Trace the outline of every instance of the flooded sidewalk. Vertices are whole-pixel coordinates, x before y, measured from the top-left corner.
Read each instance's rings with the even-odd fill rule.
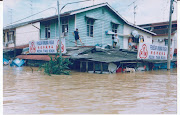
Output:
[[[60,76],[56,75],[49,76],[44,74],[43,72],[37,72],[38,68],[34,68],[34,72],[28,67],[23,67],[15,68],[7,66],[3,66],[3,77],[4,81],[3,90],[4,94],[3,103],[4,114],[71,114],[75,113],[82,114],[80,113],[99,114],[141,114],[177,114],[177,70],[173,69],[170,73],[165,70],[151,71],[135,73],[102,74],[94,74],[75,72],[71,72],[72,75],[67,76],[65,75]]]

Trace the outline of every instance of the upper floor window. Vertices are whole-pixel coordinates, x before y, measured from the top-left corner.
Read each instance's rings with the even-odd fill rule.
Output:
[[[116,24],[112,23],[112,32],[117,33],[118,25],[119,24]],[[112,36],[112,39],[114,39],[114,33]]]
[[[50,38],[50,23],[46,23],[48,24],[45,24],[45,36],[46,40],[48,38]]]
[[[168,46],[168,39],[164,39],[165,43],[165,46]],[[171,47],[172,45],[172,39],[170,41],[171,43]]]
[[[135,43],[139,43],[139,38],[132,37],[132,42]]]
[[[93,37],[94,23],[95,20],[94,19],[90,19],[90,17],[87,21],[87,36]]]
[[[6,42],[5,39],[5,33],[3,33],[3,43]]]
[[[14,31],[9,31],[11,32],[7,32],[7,38],[8,42],[13,43],[14,37]]]
[[[63,19],[62,20],[62,34],[63,32],[65,37],[66,36],[68,35],[68,20],[69,19],[65,18]]]

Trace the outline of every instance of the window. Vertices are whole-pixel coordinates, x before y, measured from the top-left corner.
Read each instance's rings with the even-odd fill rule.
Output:
[[[50,23],[46,23],[48,24],[45,24],[45,36],[46,40],[48,38],[50,38]]]
[[[113,22],[112,27],[112,32],[117,33],[118,24],[114,24]],[[114,33],[112,36],[112,39],[114,39]]]
[[[5,33],[3,33],[3,43],[7,42],[5,40]]]
[[[66,36],[68,35],[68,20],[69,19],[65,18],[63,19],[62,20],[62,34],[63,32],[65,37]]]
[[[87,22],[87,36],[93,37],[93,29],[94,19],[88,19]]]
[[[7,38],[9,43],[13,43],[14,37],[14,31],[10,31],[12,32],[7,32]]]
[[[166,26],[157,26],[153,28],[155,29],[163,29],[168,28],[168,25],[164,25]]]
[[[139,38],[132,37],[132,42],[137,43],[139,43]]]
[[[168,39],[163,40],[165,41],[165,46],[168,46]],[[172,38],[170,42],[171,42],[171,46],[172,44]]]

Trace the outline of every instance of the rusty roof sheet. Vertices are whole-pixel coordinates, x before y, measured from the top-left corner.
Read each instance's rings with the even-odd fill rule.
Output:
[[[50,59],[49,55],[19,55],[17,56],[16,57],[16,58],[23,59],[36,60],[38,60],[49,61]],[[61,56],[64,58],[68,58],[70,56]],[[50,55],[53,57],[55,57],[55,55]],[[59,57],[59,56],[58,55],[58,57]]]
[[[4,50],[17,49],[22,49],[30,46],[28,45],[30,44],[24,44],[26,45],[22,45],[14,47],[9,47],[2,49]]]

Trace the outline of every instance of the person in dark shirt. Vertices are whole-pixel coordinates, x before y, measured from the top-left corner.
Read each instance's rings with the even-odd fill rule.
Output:
[[[75,44],[77,47],[77,39],[78,41],[79,39],[82,44],[83,45],[84,45],[81,40],[80,38],[79,35],[78,29],[76,27],[76,31],[73,32],[73,36],[75,37]]]

